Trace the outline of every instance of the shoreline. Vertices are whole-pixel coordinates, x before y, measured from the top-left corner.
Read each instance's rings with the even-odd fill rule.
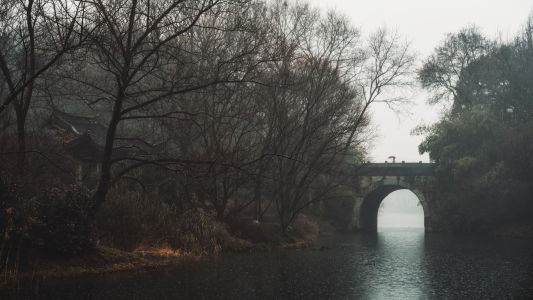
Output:
[[[34,260],[27,269],[19,272],[8,270],[1,274],[3,279],[0,283],[0,290],[9,290],[18,282],[28,281],[32,282],[46,280],[69,279],[78,279],[87,276],[96,276],[115,273],[130,272],[136,272],[176,266],[183,262],[196,261],[219,255],[231,253],[256,253],[287,249],[296,250],[310,248],[316,245],[322,237],[314,239],[293,239],[289,242],[275,243],[254,243],[244,240],[217,253],[199,255],[185,252],[178,249],[172,249],[167,247],[153,248],[142,248],[130,252],[104,246],[97,246],[93,252],[73,257],[53,257],[37,254]],[[533,235],[523,234],[524,230],[529,231],[530,227],[522,226],[510,226],[487,233],[486,237],[519,239],[526,240],[531,240]],[[453,234],[461,237],[465,234]],[[338,232],[333,235],[344,235]]]
[[[141,249],[130,252],[103,246],[98,246],[93,252],[78,256],[70,257],[52,257],[42,256],[35,259],[27,270],[21,271],[6,270],[0,274],[4,279],[0,282],[0,289],[9,290],[15,284],[26,281],[34,281],[83,278],[85,276],[94,276],[125,272],[135,272],[175,266],[188,261],[195,261],[229,253],[256,253],[287,249],[305,249],[313,246],[314,241],[301,239],[293,242],[278,244],[250,243],[245,247],[224,250],[219,253],[198,255],[169,248],[151,248]]]

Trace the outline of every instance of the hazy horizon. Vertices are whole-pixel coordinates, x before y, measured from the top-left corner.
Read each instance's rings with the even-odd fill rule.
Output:
[[[438,44],[445,38],[446,34],[455,32],[468,25],[477,25],[487,37],[505,40],[512,39],[520,29],[533,9],[533,0],[514,0],[511,6],[507,1],[486,1],[478,0],[464,1],[454,0],[442,2],[418,0],[397,1],[391,0],[379,0],[368,2],[363,2],[344,0],[310,0],[311,4],[324,10],[333,9],[345,15],[366,35],[383,26],[397,30],[406,40],[411,42],[412,50],[417,53],[419,62],[429,55]],[[440,108],[427,105],[424,92],[417,88],[413,91],[412,106],[403,116],[398,116],[384,105],[377,105],[372,112],[372,123],[376,131],[376,137],[369,152],[372,162],[383,162],[391,155],[395,155],[398,161],[420,161],[429,162],[428,154],[420,155],[418,151],[418,146],[423,137],[410,135],[412,129],[419,124],[430,124],[436,122],[442,112]]]
[[[419,200],[415,194],[409,190],[403,189],[391,193],[386,197],[383,200],[378,211],[378,228],[424,228],[424,214],[422,206],[419,204]]]

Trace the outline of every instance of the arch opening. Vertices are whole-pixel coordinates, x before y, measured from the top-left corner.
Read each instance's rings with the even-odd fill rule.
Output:
[[[407,189],[401,189],[392,192],[383,199],[378,209],[377,224],[378,231],[384,231],[393,228],[415,228],[424,229],[424,211],[419,199],[413,192]]]
[[[416,221],[412,220],[414,223],[410,225],[397,222],[400,220],[381,220],[380,228],[401,227],[415,227],[424,228],[428,218],[428,214],[425,202],[422,195],[416,191],[412,190],[400,185],[382,185],[366,195],[360,208],[359,215],[360,220],[359,225],[360,230],[367,232],[378,232],[378,217],[382,203],[385,203],[380,214],[383,214],[388,206],[393,208],[397,213],[401,212],[402,202],[408,201],[409,208],[416,207],[418,215]],[[402,200],[401,197],[408,197],[408,200]],[[397,203],[386,205],[389,203],[395,202]]]

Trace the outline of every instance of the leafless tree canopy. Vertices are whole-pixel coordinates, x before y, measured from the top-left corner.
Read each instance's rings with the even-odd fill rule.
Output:
[[[365,140],[368,136],[369,108],[380,102],[395,108],[406,99],[391,96],[391,91],[410,84],[414,59],[407,44],[397,33],[382,29],[370,35],[363,35],[342,16],[332,12],[324,14],[302,2],[237,0],[96,0],[88,1],[8,0],[0,3],[0,113],[1,163],[7,175],[42,184],[80,184],[91,190],[95,214],[106,201],[110,190],[119,185],[133,185],[182,207],[200,207],[215,212],[220,220],[238,214],[250,207],[255,207],[255,217],[260,218],[269,209],[277,212],[281,228],[285,230],[300,212],[315,202],[327,199],[331,192],[348,182],[352,164],[364,161]],[[425,70],[427,85],[446,90],[449,79],[428,76]],[[55,176],[38,176],[45,167]],[[16,165],[9,157],[18,157]],[[464,60],[471,52],[464,50]]]

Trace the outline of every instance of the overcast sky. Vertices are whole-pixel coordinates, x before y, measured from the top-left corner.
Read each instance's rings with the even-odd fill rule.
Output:
[[[435,47],[442,41],[447,33],[455,32],[468,25],[475,24],[488,36],[494,38],[499,37],[505,40],[512,38],[519,30],[526,20],[533,8],[533,0],[381,0],[309,0],[313,5],[326,9],[334,9],[348,16],[361,31],[366,34],[382,26],[396,29],[408,40],[412,43],[412,47],[421,59],[430,54]],[[421,91],[414,91],[413,104],[410,110],[410,116],[397,116],[383,106],[375,106],[373,110],[373,122],[377,135],[370,153],[372,160],[378,162],[385,161],[389,155],[395,155],[398,161],[429,161],[428,155],[419,156],[418,151],[418,145],[423,137],[410,136],[411,130],[417,125],[423,123],[427,124],[435,122],[441,113],[439,108],[425,105],[425,98]]]

